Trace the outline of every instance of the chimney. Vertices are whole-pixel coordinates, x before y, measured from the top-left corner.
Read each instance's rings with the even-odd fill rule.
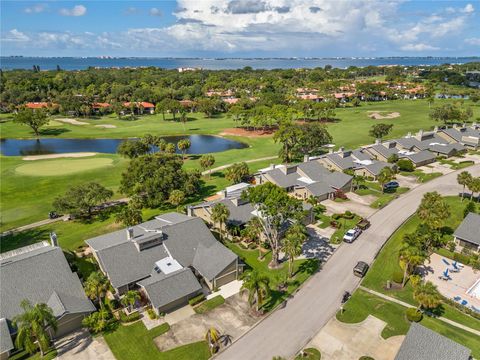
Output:
[[[132,240],[134,237],[134,229],[132,227],[128,227],[126,230],[127,234],[127,238],[128,240]]]
[[[310,159],[309,155],[304,155],[304,160],[302,161],[307,162],[310,160]]]
[[[227,190],[225,189],[221,191],[221,198],[223,199],[227,198]]]
[[[342,152],[340,153],[344,152],[345,148],[343,146],[339,148],[339,152]]]
[[[412,137],[412,133],[410,132],[408,132],[406,138],[411,138]]]
[[[329,154],[333,154],[334,153],[334,149],[332,148],[329,149]]]
[[[194,216],[193,213],[193,207],[191,206],[187,206],[187,216],[191,216],[190,217]]]
[[[378,137],[375,141],[375,145],[381,145],[381,139],[378,139]]]
[[[50,234],[50,238],[51,244],[53,247],[58,247],[58,243],[57,234],[55,232],[51,232]]]
[[[270,164],[270,168],[271,170],[275,169],[275,164]]]
[[[439,127],[437,126],[435,126],[433,131],[435,132],[435,133],[439,131]]]

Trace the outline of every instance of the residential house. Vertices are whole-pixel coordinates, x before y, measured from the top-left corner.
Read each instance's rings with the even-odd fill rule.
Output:
[[[417,323],[412,322],[404,340],[394,360],[471,360],[471,350],[464,346]]]
[[[107,103],[96,102],[92,104],[92,109],[93,113],[97,114],[102,112],[111,108],[111,104]]]
[[[352,176],[339,172],[334,171],[332,172],[327,169],[317,160],[311,160],[295,165],[281,165],[275,166],[273,165],[266,169],[262,169],[255,175],[256,183],[261,184],[265,182],[271,182],[285,189],[293,196],[299,199],[306,200],[311,197],[315,197],[320,201],[331,198],[334,198],[336,191],[340,190],[344,192],[350,191],[352,186]]]
[[[199,294],[203,288],[212,290],[237,279],[241,269],[237,256],[214,238],[202,219],[177,213],[169,213],[154,217],[154,219],[132,227],[86,240],[99,264],[101,270],[109,279],[118,297],[131,289],[140,289],[149,300],[157,313],[169,312],[187,304],[189,299]]]
[[[332,171],[340,171],[344,172],[348,170],[353,170],[354,174],[368,178],[376,179],[382,169],[388,167],[394,170],[397,169],[395,165],[387,162],[375,160],[374,156],[363,149],[358,149],[351,151],[341,149],[337,152],[332,152],[319,158],[318,161],[319,162],[328,169]]]
[[[50,107],[57,107],[58,105],[54,103],[44,102],[27,102],[25,105],[26,108],[34,110],[41,109],[47,109]]]
[[[462,126],[460,127],[455,125],[451,128],[440,129],[437,134],[440,137],[444,139],[449,143],[458,143],[462,145],[466,148],[474,149],[478,149],[480,146],[480,127],[474,122],[470,127]]]
[[[123,105],[126,108],[130,110],[133,104],[134,111],[137,114],[141,115],[142,114],[154,114],[155,112],[155,105],[149,102],[141,101],[143,102],[124,102]]]
[[[323,97],[318,95],[318,90],[316,89],[302,88],[297,88],[296,91],[296,97],[303,100],[310,100],[314,102],[319,102],[323,101]]]
[[[466,150],[465,146],[457,142],[450,142],[438,134],[438,130],[437,127],[434,131],[428,132],[421,130],[413,136],[409,133],[405,137],[393,140],[396,142],[396,147],[400,150],[418,152],[428,150],[437,156],[451,157],[459,153],[465,152]]]
[[[480,252],[480,215],[475,213],[469,213],[464,219],[454,233],[454,240],[459,247],[468,249],[476,252]]]
[[[436,155],[428,150],[416,151],[401,149],[397,149],[397,141],[393,140],[387,142],[381,143],[378,141],[373,145],[366,147],[365,146],[365,150],[371,154],[375,159],[380,161],[387,162],[389,158],[393,155],[397,155],[401,159],[408,159],[413,163],[415,167],[423,166],[433,162],[436,160]]]
[[[58,323],[58,328],[55,333],[52,328],[48,330],[52,337],[60,337],[81,328],[83,318],[96,310],[85,294],[80,280],[77,274],[72,272],[61,248],[53,241],[53,245],[45,241],[0,254],[0,284],[1,288],[0,295],[0,333],[1,337],[0,346],[1,359],[8,357],[9,352],[14,348],[10,337],[16,335],[16,330],[12,325],[12,320],[18,315],[22,314],[23,310],[20,305],[23,300],[27,300],[33,305],[41,303],[47,304],[53,311]]]

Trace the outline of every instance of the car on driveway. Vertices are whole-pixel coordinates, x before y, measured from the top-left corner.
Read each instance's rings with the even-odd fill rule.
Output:
[[[354,275],[355,275],[362,278],[363,277],[364,277],[367,272],[369,268],[369,265],[366,263],[362,261],[359,261],[356,265],[353,270]]]
[[[399,183],[396,181],[391,181],[383,185],[384,190],[391,190],[395,189],[399,187]]]
[[[356,226],[362,230],[365,230],[371,226],[370,221],[364,218],[358,222]]]
[[[356,227],[357,228],[350,229],[346,232],[343,238],[343,241],[348,243],[352,243],[362,232],[362,231],[360,228]]]

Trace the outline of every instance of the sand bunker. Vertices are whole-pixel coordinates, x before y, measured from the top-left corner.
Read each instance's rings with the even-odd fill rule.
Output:
[[[226,129],[219,135],[234,136],[240,136],[253,138],[262,137],[267,137],[273,135],[274,131],[272,130],[249,130],[242,128],[229,128],[231,129]]]
[[[54,119],[57,121],[74,125],[87,125],[90,123],[80,121],[73,119],[68,118],[64,118],[62,119]]]
[[[111,129],[116,128],[116,126],[111,124],[104,124],[100,125],[95,125],[95,127],[100,128]]]
[[[29,161],[38,160],[52,159],[61,158],[76,158],[94,156],[97,154],[94,152],[79,152],[77,153],[69,153],[53,154],[39,155],[29,156],[23,157],[23,160]]]
[[[396,118],[400,116],[400,114],[399,112],[395,112],[387,113],[389,112],[372,111],[368,111],[368,116],[373,119],[391,119]]]

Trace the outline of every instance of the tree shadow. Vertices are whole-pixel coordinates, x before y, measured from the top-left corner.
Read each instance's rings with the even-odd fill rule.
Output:
[[[49,241],[49,236],[50,232],[47,229],[36,228],[18,232],[12,233],[0,237],[0,248],[2,252],[13,250],[17,248],[33,244],[44,240]]]
[[[41,129],[39,132],[40,135],[49,136],[57,136],[67,132],[68,132],[72,131],[70,129],[62,128],[50,128],[48,129]]]
[[[321,268],[320,262],[316,259],[309,259],[299,265],[297,269],[294,273],[294,277],[295,276],[300,273],[305,273],[309,275],[309,276],[312,275],[320,270]]]

